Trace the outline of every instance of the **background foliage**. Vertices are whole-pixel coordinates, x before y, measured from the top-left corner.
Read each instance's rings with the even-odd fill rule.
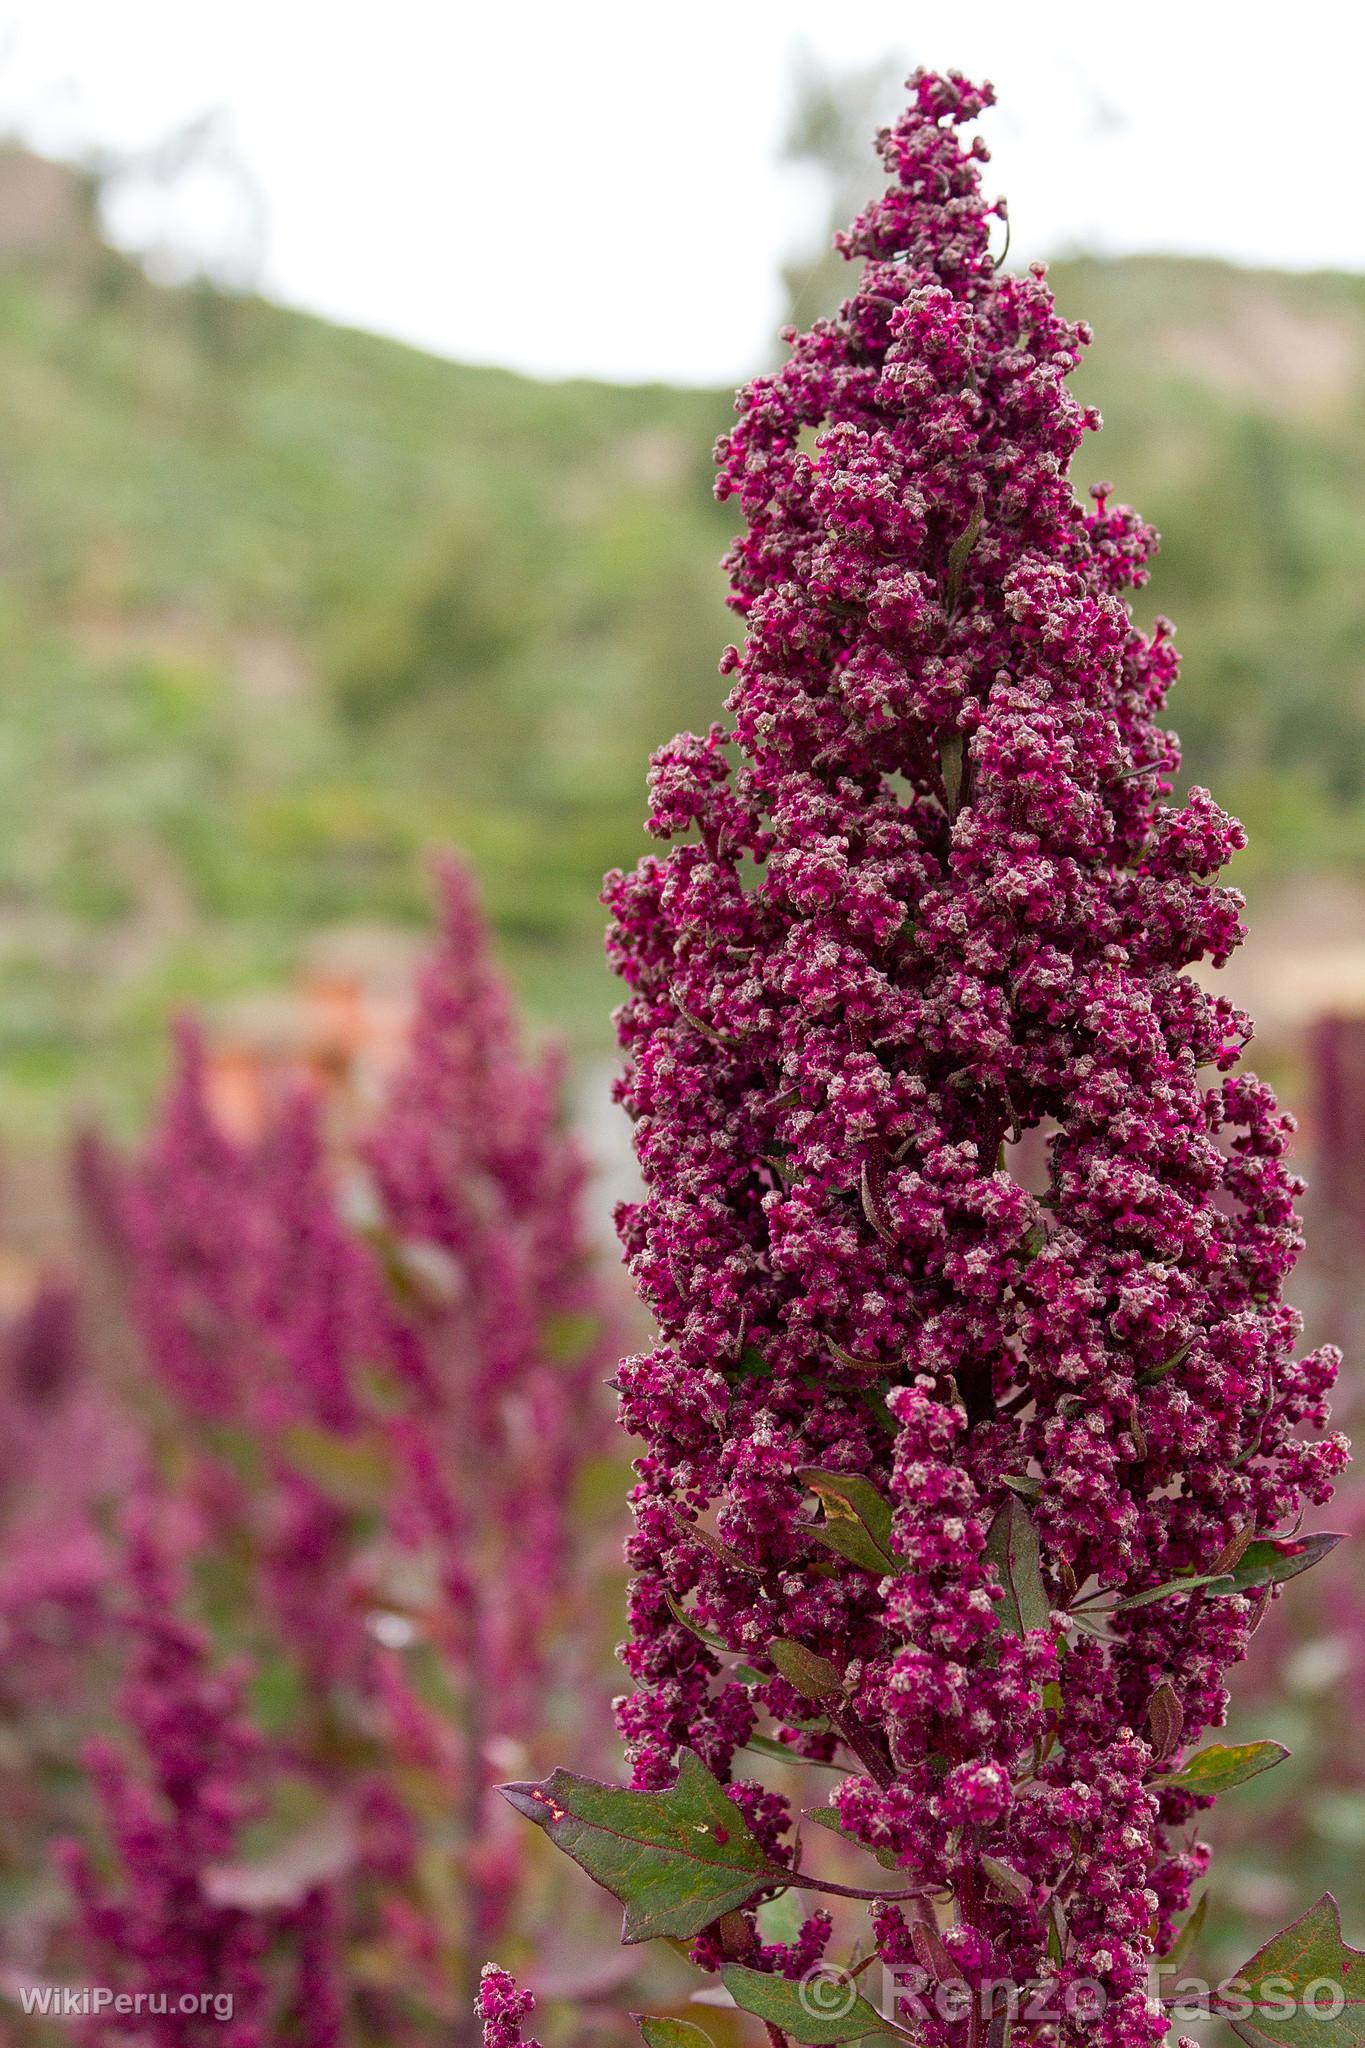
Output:
[[[320,927],[421,918],[420,849],[450,841],[472,857],[528,999],[590,1048],[607,1044],[596,891],[603,868],[636,855],[645,755],[678,727],[705,725],[718,709],[717,653],[730,633],[717,565],[732,519],[710,501],[709,445],[730,416],[728,393],[537,381],[447,362],[204,285],[167,291],[103,246],[92,228],[91,189],[53,166],[65,194],[61,234],[11,251],[0,271],[0,621],[9,686],[0,772],[0,1101],[10,1126],[52,1119],[72,1086],[126,1112],[146,1102],[167,1001],[278,981]],[[1365,278],[1257,275],[1210,263],[1154,259],[1060,263],[1054,273],[1064,310],[1091,318],[1098,337],[1080,383],[1111,420],[1085,458],[1166,535],[1149,604],[1176,617],[1187,662],[1177,704],[1192,779],[1210,781],[1253,831],[1243,882],[1291,867],[1352,866],[1365,848],[1365,594],[1358,573],[1365,526]],[[808,316],[810,278],[793,283]]]

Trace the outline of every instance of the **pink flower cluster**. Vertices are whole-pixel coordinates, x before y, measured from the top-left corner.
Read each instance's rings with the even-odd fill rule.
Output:
[[[993,97],[959,77],[916,74],[905,114],[879,142],[891,184],[841,241],[862,275],[839,316],[792,337],[787,363],[746,387],[718,452],[720,492],[748,522],[728,561],[746,643],[726,653],[729,724],[666,745],[652,765],[650,829],[673,848],[607,880],[612,959],[630,988],[618,1023],[644,1196],[619,1215],[631,1272],[661,1335],[620,1370],[622,1420],[640,1437],[628,1695],[618,1712],[641,1788],[667,1785],[683,1743],[721,1775],[775,1854],[790,1825],[785,1803],[742,1776],[742,1747],[766,1715],[793,1750],[847,1765],[833,1801],[845,1831],[954,1904],[941,1944],[893,1905],[876,1914],[883,1957],[935,1954],[955,1976],[1098,1982],[1105,2013],[1055,2038],[1091,2048],[1138,2048],[1167,2032],[1144,1983],[1206,1858],[1187,1825],[1199,1800],[1151,1782],[1225,1712],[1224,1671],[1244,1655],[1254,1600],[1179,1591],[1118,1611],[1118,1600],[1214,1570],[1327,1498],[1345,1447],[1319,1439],[1336,1354],[1295,1355],[1300,1322],[1280,1296],[1299,1244],[1286,1119],[1267,1087],[1238,1066],[1250,1022],[1189,970],[1223,963],[1242,935],[1239,896],[1216,878],[1243,835],[1202,788],[1171,801],[1179,750],[1156,720],[1177,669],[1169,622],[1135,626],[1122,593],[1143,583],[1155,535],[1101,485],[1080,504],[1067,471],[1095,416],[1067,391],[1089,333],[1059,316],[1040,269],[1004,275],[993,258],[981,143],[960,133]],[[816,1541],[808,1469],[867,1478],[892,1506],[895,1569],[882,1575]],[[987,1530],[1014,1493],[1038,1532],[1050,1620],[1010,1633]],[[813,1709],[768,1653],[782,1639],[832,1662],[843,1680],[839,1725],[812,1730]],[[1180,1747],[1163,1757],[1149,1717],[1159,1687],[1174,1692]],[[1045,1170],[1032,1187],[1018,1169],[1030,1133],[1046,1133]],[[761,1674],[743,1680],[698,1628]]]

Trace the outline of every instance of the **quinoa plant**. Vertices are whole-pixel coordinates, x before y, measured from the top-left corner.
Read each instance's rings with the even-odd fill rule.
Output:
[[[838,244],[864,267],[849,301],[739,395],[737,424],[718,444],[719,492],[747,521],[727,560],[745,645],[725,652],[728,722],[664,746],[652,765],[650,830],[673,847],[608,880],[611,955],[629,990],[618,1024],[644,1193],[618,1219],[634,1283],[658,1322],[658,1345],[620,1366],[621,1421],[639,1437],[627,1695],[617,1708],[634,1782],[620,1791],[562,1772],[507,1796],[626,1904],[625,1941],[669,1936],[781,2045],[888,2036],[944,2048],[1146,2048],[1173,2020],[1148,1978],[1154,1958],[1177,1952],[1207,1856],[1195,1826],[1214,1795],[1280,1759],[1278,1745],[1200,1745],[1225,1719],[1225,1674],[1278,1589],[1335,1540],[1300,1530],[1347,1455],[1323,1429],[1337,1354],[1295,1355],[1301,1324],[1280,1293],[1299,1244],[1287,1117],[1241,1061],[1250,1021],[1189,971],[1223,964],[1242,936],[1240,896],[1216,878],[1244,836],[1204,789],[1173,802],[1178,743],[1157,721],[1177,668],[1169,621],[1138,628],[1123,595],[1144,583],[1155,534],[1101,485],[1079,502],[1067,472],[1096,416],[1066,386],[1090,334],[1058,314],[1040,266],[1006,275],[990,244],[1005,207],[982,198],[983,145],[962,133],[993,97],[960,77],[916,73],[906,112],[878,144],[891,183]],[[1294,2043],[1265,1986],[1358,1975],[1314,2042],[1358,2042],[1365,1981],[1328,1898],[1249,1965],[1248,2040]],[[520,2040],[528,1996],[491,1968],[480,1992],[489,2048]],[[797,1802],[763,1775],[772,1759],[833,1767],[829,1799]],[[830,1900],[863,1900],[871,1922],[860,1950],[835,1956]],[[860,1885],[821,1876],[822,1834],[867,1855]],[[702,2043],[690,2021],[642,2018],[649,2043]],[[770,1902],[788,1893],[802,1906],[780,1939]],[[1014,1168],[1033,1149],[1045,1170],[1032,1188]],[[1235,2015],[1230,1994],[1210,1990],[1200,2009]]]
[[[443,869],[441,937],[421,983],[408,1053],[365,1129],[329,1135],[317,1097],[292,1096],[258,1143],[237,1143],[214,1123],[198,1037],[187,1027],[161,1120],[126,1172],[86,1144],[81,1177],[122,1276],[142,1352],[149,1445],[110,1602],[130,1648],[113,1731],[89,1755],[106,1847],[69,1850],[87,1975],[125,1994],[239,1992],[232,2032],[211,2007],[182,2018],[95,2016],[86,2038],[259,2048],[284,2038],[305,2048],[470,2039],[475,1956],[514,1933],[526,1896],[522,1831],[493,1788],[526,1749],[548,1695],[580,1666],[575,1615],[584,1560],[569,1523],[584,1462],[602,1447],[598,1392],[618,1349],[613,1310],[584,1228],[585,1165],[562,1120],[559,1058],[528,1055],[488,948],[469,879],[453,864]]]

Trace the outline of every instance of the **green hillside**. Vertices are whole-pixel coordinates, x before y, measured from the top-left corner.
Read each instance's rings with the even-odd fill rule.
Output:
[[[715,659],[729,631],[717,565],[732,519],[710,501],[710,445],[729,414],[729,393],[532,380],[447,362],[252,300],[158,288],[95,239],[73,180],[60,233],[26,237],[8,225],[0,163],[0,610],[8,685],[0,766],[0,1115],[40,1125],[76,1091],[106,1110],[133,1112],[149,1084],[167,1003],[279,983],[318,929],[354,922],[410,923],[425,913],[421,849],[448,840],[471,853],[529,1000],[589,1044],[604,1043],[609,984],[597,960],[601,869],[636,853],[645,754],[674,728],[708,722],[721,699]],[[1365,840],[1365,279],[1255,275],[1208,264],[1150,260],[1058,265],[1060,295],[1098,331],[1084,383],[1111,422],[1086,464],[1159,522],[1167,547],[1151,602],[1177,616],[1188,663],[1178,709],[1192,774],[1241,806],[1256,835],[1246,874],[1358,860]]]

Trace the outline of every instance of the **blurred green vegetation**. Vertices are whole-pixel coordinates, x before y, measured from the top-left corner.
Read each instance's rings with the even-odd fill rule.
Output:
[[[0,742],[0,1121],[35,1131],[68,1113],[73,1093],[115,1118],[136,1115],[156,1069],[166,1006],[280,982],[318,931],[355,922],[414,925],[427,914],[422,850],[449,840],[473,858],[525,999],[587,1049],[605,1044],[611,987],[600,959],[599,875],[637,855],[646,755],[679,726],[704,726],[720,708],[717,654],[731,633],[717,563],[734,522],[710,497],[710,446],[729,416],[729,393],[535,380],[445,361],[205,285],[165,290],[97,241],[80,183],[62,236],[35,249],[3,227],[4,171],[0,161],[0,617],[8,689]],[[1174,614],[1188,663],[1175,708],[1191,774],[1244,813],[1255,837],[1243,878],[1359,862],[1365,845],[1365,278],[1278,276],[1160,258],[1057,265],[1060,298],[1098,330],[1080,385],[1111,422],[1085,451],[1081,481],[1105,475],[1165,531],[1165,554],[1142,607]]]

